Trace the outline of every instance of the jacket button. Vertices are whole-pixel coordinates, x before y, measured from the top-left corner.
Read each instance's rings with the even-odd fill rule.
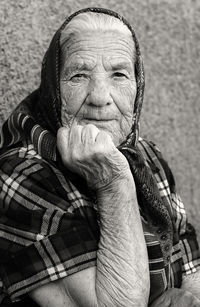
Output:
[[[169,249],[169,245],[166,245],[164,249],[166,250],[164,251],[168,251]]]
[[[166,240],[167,239],[167,235],[165,234],[164,233],[161,237],[161,240]]]
[[[166,256],[168,257],[166,258],[169,263],[170,260],[170,256]]]

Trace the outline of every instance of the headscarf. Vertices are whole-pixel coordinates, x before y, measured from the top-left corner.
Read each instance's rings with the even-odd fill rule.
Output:
[[[137,40],[136,36],[132,28],[126,20],[118,14],[110,10],[105,9],[101,8],[87,8],[74,13],[67,19],[55,34],[47,51],[44,58],[42,66],[41,83],[39,90],[39,97],[37,105],[35,105],[35,114],[41,121],[43,125],[55,135],[57,129],[61,127],[61,103],[62,105],[60,94],[60,59],[61,55],[60,40],[61,33],[68,23],[76,16],[82,13],[87,12],[91,12],[103,14],[107,14],[119,19],[128,27],[132,34],[135,45],[136,58],[135,65],[136,78],[137,90],[137,95],[133,106],[134,108],[134,121],[131,133],[128,138],[130,143],[136,144],[138,137],[138,127],[139,119],[143,101],[144,89],[144,73],[143,64],[140,52],[139,44]]]
[[[57,130],[62,126],[61,119],[61,110],[60,81],[60,61],[61,54],[60,39],[61,33],[66,26],[73,18],[79,14],[87,12],[91,12],[111,15],[120,20],[128,27],[132,34],[135,45],[136,58],[135,63],[136,80],[137,88],[137,93],[135,101],[133,104],[134,111],[133,113],[134,121],[129,135],[125,141],[134,145],[137,143],[139,132],[139,119],[143,101],[144,89],[144,73],[143,64],[140,52],[139,44],[132,28],[126,20],[116,12],[101,8],[87,8],[76,12],[67,18],[61,26],[56,32],[45,55],[42,63],[41,78],[41,82],[40,87],[26,98],[18,107],[15,113],[24,112],[34,118],[36,122],[49,131],[54,136],[56,136]],[[4,139],[4,145],[11,145],[9,138],[6,142]],[[15,142],[13,139],[12,144]]]

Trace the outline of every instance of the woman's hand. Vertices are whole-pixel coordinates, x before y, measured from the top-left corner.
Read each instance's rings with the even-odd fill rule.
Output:
[[[150,305],[150,307],[200,307],[200,300],[193,295],[193,294],[188,291],[183,290],[178,288],[171,288],[163,293],[163,294]]]
[[[57,139],[57,146],[64,164],[69,169],[85,178],[89,186],[96,189],[106,186],[118,177],[122,177],[130,171],[128,163],[126,159],[115,146],[110,136],[105,132],[100,130],[92,124],[81,126],[76,124],[71,127],[71,129],[63,127],[58,130]]]
[[[94,276],[96,281],[87,289],[94,289],[94,295],[89,294],[93,298],[91,304],[79,304],[79,306],[106,306],[112,307],[117,306],[147,306],[150,287],[148,257],[140,215],[137,200],[134,181],[127,160],[123,155],[115,146],[110,136],[105,132],[100,130],[95,126],[90,124],[85,126],[75,125],[69,130],[68,128],[60,128],[57,137],[57,145],[63,161],[64,165],[72,171],[77,173],[86,179],[89,186],[96,189],[98,210],[100,223],[100,236],[97,254],[97,266]],[[80,282],[83,278],[78,276],[75,285],[73,283],[71,288],[75,294],[74,296],[76,302],[82,302],[89,297],[79,288]],[[84,280],[90,281],[87,276]],[[69,285],[65,287],[70,291]],[[96,305],[92,302],[97,302]]]

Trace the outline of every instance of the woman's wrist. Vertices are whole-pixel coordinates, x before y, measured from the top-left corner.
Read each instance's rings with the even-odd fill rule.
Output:
[[[131,172],[130,168],[128,168],[123,170],[117,174],[111,177],[113,178],[108,178],[103,181],[99,182],[95,189],[98,196],[99,195],[100,196],[102,194],[114,192],[118,192],[120,190],[125,190],[128,188],[134,188],[135,191],[135,184],[134,179]]]

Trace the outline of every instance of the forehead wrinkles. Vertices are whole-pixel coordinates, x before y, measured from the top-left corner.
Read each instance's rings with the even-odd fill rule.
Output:
[[[103,32],[97,31],[83,32],[85,31],[71,35],[65,42],[62,47],[62,55],[65,61],[69,60],[73,55],[79,55],[80,57],[89,58],[95,55],[97,56],[100,55],[105,54],[107,58],[112,58],[112,57],[116,58],[121,56],[126,57],[132,60],[135,58],[135,47],[134,42],[131,35],[126,37],[126,36],[118,31],[109,31]]]

